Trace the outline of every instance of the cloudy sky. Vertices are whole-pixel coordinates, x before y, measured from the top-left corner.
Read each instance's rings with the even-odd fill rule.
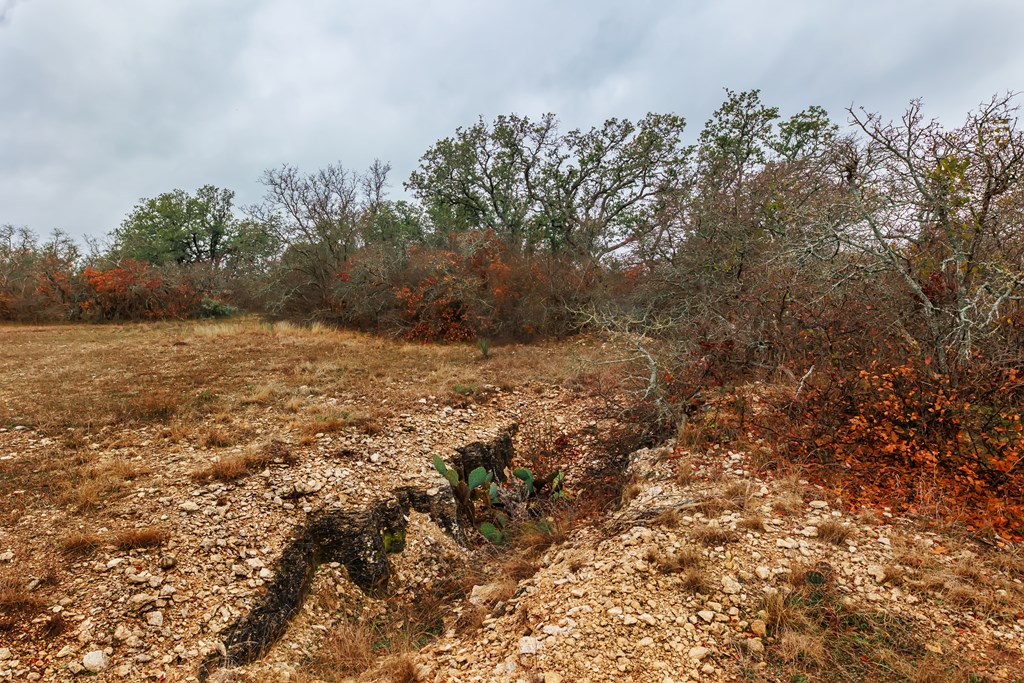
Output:
[[[0,0],[0,222],[28,226],[41,234],[60,227],[75,235],[102,235],[116,227],[139,198],[210,183],[236,190],[239,204],[255,202],[263,192],[257,180],[264,169],[288,163],[310,170],[336,161],[361,170],[376,157],[392,162],[395,193],[429,144],[482,115],[558,113],[566,125],[588,127],[612,116],[636,118],[651,110],[685,115],[694,134],[723,98],[722,88],[761,89],[763,99],[789,113],[819,103],[841,121],[851,103],[895,117],[912,97],[925,98],[926,112],[951,124],[994,93],[1024,89],[1024,3],[1019,0],[546,0]]]

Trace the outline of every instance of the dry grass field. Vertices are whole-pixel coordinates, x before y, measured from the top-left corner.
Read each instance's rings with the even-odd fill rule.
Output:
[[[0,461],[0,495],[14,503],[3,510],[8,519],[22,507],[17,502],[41,496],[58,508],[72,507],[83,515],[102,507],[129,482],[145,482],[157,464],[146,451],[157,445],[171,454],[191,445],[206,453],[209,461],[197,460],[196,478],[232,479],[265,462],[267,456],[249,448],[222,458],[216,456],[223,449],[290,437],[298,447],[311,445],[316,434],[352,430],[370,433],[388,430],[390,420],[427,395],[463,402],[487,395],[493,388],[532,387],[539,392],[560,385],[574,370],[569,346],[502,347],[486,360],[475,347],[408,344],[317,326],[309,328],[247,320],[243,322],[92,326],[0,326],[0,428],[31,430],[42,438],[31,456]],[[102,457],[112,449],[120,449],[116,459]]]
[[[566,387],[578,369],[575,357],[589,345],[585,339],[559,345],[499,346],[485,357],[476,346],[410,344],[317,326],[308,328],[244,318],[233,322],[90,326],[0,326],[0,638],[0,652],[33,653],[31,666],[24,657],[0,662],[0,677],[36,674],[59,680],[88,651],[113,647],[132,655],[116,658],[112,670],[130,678],[159,677],[178,666],[179,675],[195,672],[205,641],[241,615],[264,588],[254,562],[244,577],[238,569],[239,557],[272,567],[277,553],[306,514],[332,501],[365,504],[402,482],[431,481],[430,457],[519,423],[559,422],[576,429],[586,412]],[[139,622],[153,608],[139,609],[131,601],[143,598],[148,576],[159,595],[160,626]],[[167,662],[167,639],[189,645]]]

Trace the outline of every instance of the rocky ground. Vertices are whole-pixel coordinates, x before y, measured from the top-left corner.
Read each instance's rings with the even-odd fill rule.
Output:
[[[307,516],[327,506],[360,507],[387,495],[391,488],[410,485],[428,489],[446,485],[430,464],[433,453],[451,456],[458,445],[493,438],[503,429],[522,420],[527,400],[516,391],[504,397],[499,390],[487,405],[449,406],[428,397],[381,434],[319,434],[294,463],[271,462],[264,470],[234,482],[213,482],[198,486],[191,478],[196,459],[188,447],[177,453],[158,452],[157,440],[146,428],[120,436],[125,446],[105,453],[113,460],[137,448],[154,449],[155,478],[119,502],[118,527],[130,516],[139,528],[160,528],[169,538],[161,547],[121,550],[102,544],[79,561],[69,560],[60,552],[77,520],[62,510],[25,511],[15,524],[0,531],[0,569],[29,578],[28,591],[46,602],[45,609],[27,624],[0,632],[0,680],[61,680],[90,670],[104,679],[184,680],[195,674],[203,655],[215,647],[218,633],[246,613],[274,575],[275,558]],[[20,458],[48,445],[46,437],[15,428],[0,430],[1,457]],[[530,412],[565,404],[564,397],[555,392],[545,396],[529,395]],[[42,639],[39,631],[59,616],[61,633]],[[56,586],[50,586],[53,562],[68,563]],[[112,531],[113,524],[80,530],[104,537]],[[331,397],[309,398],[330,402]]]
[[[1024,681],[1024,563],[1018,554],[912,520],[845,509],[842,500],[793,476],[754,474],[770,444],[709,442],[697,446],[674,443],[630,456],[621,506],[573,526],[563,538],[518,565],[477,538],[461,546],[421,513],[410,513],[406,549],[395,556],[388,594],[368,596],[351,585],[343,562],[328,562],[317,571],[303,608],[259,661],[215,670],[210,680],[289,681],[388,680],[455,681],[819,681],[832,666],[849,667],[849,680]],[[516,423],[518,448],[538,430],[572,437],[569,490],[583,500],[600,436],[614,425],[599,419],[600,400],[582,394],[572,382],[524,380],[445,393],[408,375],[388,411],[377,411],[373,425],[354,420],[319,431],[277,409],[287,400],[290,414],[321,416],[380,403],[380,396],[330,382],[319,365],[313,378],[293,377],[269,397],[233,404],[246,411],[244,437],[229,445],[212,444],[206,427],[184,436],[163,424],[130,424],[67,428],[74,441],[51,428],[10,422],[0,428],[0,473],[8,477],[0,546],[0,680],[196,680],[203,662],[223,648],[224,634],[267,596],[283,549],[308,520],[327,509],[362,509],[406,486],[444,496],[447,484],[431,466],[432,454],[454,459],[456,447],[491,439]],[[402,648],[410,669],[401,677],[372,663],[343,676],[324,652],[345,644],[338,634],[355,622],[395,619],[396,610],[421,609],[445,582],[461,584],[433,608],[437,626]],[[235,459],[249,464],[243,472],[217,478],[203,474]],[[86,506],[93,483],[110,498]],[[186,344],[220,346],[225,340],[184,337]],[[68,493],[50,482],[85,477]],[[182,331],[168,330],[163,341],[176,345]],[[8,415],[22,398],[7,394]],[[299,336],[288,344],[324,344]]]
[[[630,467],[635,497],[611,518],[579,533],[544,557],[544,565],[535,576],[520,583],[513,598],[493,608],[476,638],[445,637],[430,645],[418,658],[426,681],[579,681],[814,680],[812,671],[830,660],[823,648],[849,647],[845,633],[830,634],[816,624],[789,623],[813,617],[782,601],[807,586],[821,581],[821,593],[851,615],[883,615],[916,641],[906,649],[925,653],[890,678],[851,675],[849,680],[924,680],[914,676],[963,654],[974,662],[945,680],[1022,680],[1024,675],[1024,586],[1018,564],[1005,571],[996,567],[980,547],[919,529],[906,521],[853,516],[839,509],[827,494],[797,480],[763,480],[749,474],[747,453],[714,447],[700,454],[669,447],[634,453]]]

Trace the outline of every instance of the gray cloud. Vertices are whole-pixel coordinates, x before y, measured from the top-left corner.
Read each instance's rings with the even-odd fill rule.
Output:
[[[1024,21],[1024,6],[1015,0],[862,2],[722,0],[643,1],[569,0],[565,2],[440,0],[362,2],[262,0],[179,0],[173,3],[0,1],[0,222],[23,223],[43,233],[59,226],[77,235],[100,235],[115,227],[138,199],[178,187],[191,190],[207,182],[235,189],[242,203],[258,200],[261,170],[287,162],[311,169],[338,160],[360,169],[377,156],[393,162],[395,191],[432,141],[484,114],[558,112],[567,125],[590,126],[610,116],[638,117],[649,111],[674,111],[686,116],[695,132],[722,99],[722,88],[761,88],[765,100],[790,112],[819,103],[841,120],[852,103],[895,117],[911,97],[924,97],[929,113],[951,123],[995,92],[1023,87],[1024,49],[1013,33]]]
[[[2,26],[10,21],[13,10],[16,5],[19,4],[19,0],[0,0],[0,26]]]

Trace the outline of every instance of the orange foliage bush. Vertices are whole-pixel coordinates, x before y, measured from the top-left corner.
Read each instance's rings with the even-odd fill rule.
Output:
[[[788,442],[791,453],[822,474],[838,465],[847,473],[842,479],[843,495],[850,502],[869,505],[881,501],[908,513],[945,511],[974,528],[993,530],[1012,540],[1024,540],[1024,375],[1014,368],[994,367],[978,362],[969,375],[952,379],[932,371],[930,365],[908,363],[888,368],[873,364],[862,371],[836,375],[829,382],[806,391],[796,402],[772,415],[772,430]],[[765,432],[769,421],[761,420]]]
[[[589,275],[584,267],[549,256],[530,257],[514,252],[489,231],[466,235],[446,249],[415,248],[410,251],[406,265],[392,280],[392,290],[398,306],[397,317],[403,336],[411,340],[468,341],[482,336],[505,338],[529,338],[539,334],[560,335],[569,332],[572,325],[569,309],[575,303],[592,296],[597,271]]]
[[[196,286],[186,277],[172,278],[143,261],[125,260],[112,267],[101,270],[90,266],[82,270],[82,295],[80,306],[84,317],[101,320],[148,320],[170,318],[182,318],[196,315],[202,296]]]

